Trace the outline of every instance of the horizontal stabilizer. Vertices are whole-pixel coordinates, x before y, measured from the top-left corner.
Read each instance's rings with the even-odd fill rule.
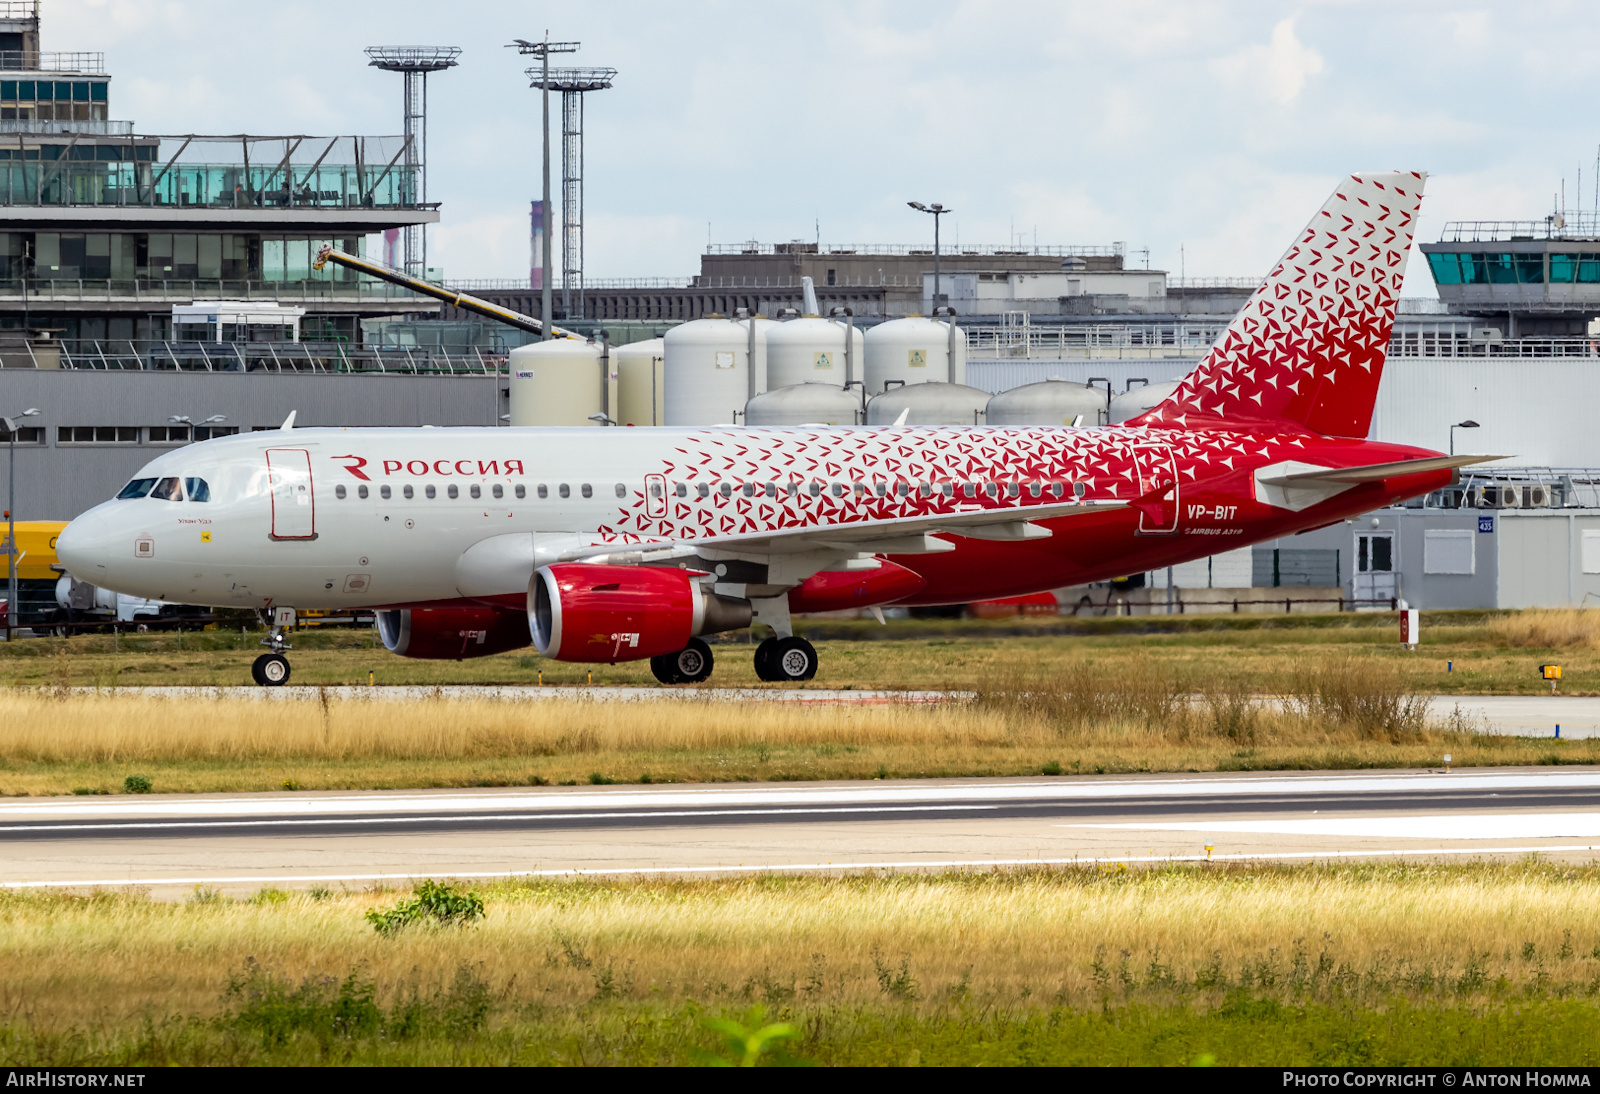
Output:
[[[1293,461],[1262,467],[1255,475],[1257,501],[1293,511],[1301,511],[1361,484],[1379,482],[1415,474],[1445,470],[1507,458],[1489,455],[1464,455],[1431,457],[1347,468],[1329,468]]]
[[[1434,457],[1349,468],[1316,470],[1269,477],[1262,476],[1258,481],[1264,484],[1282,486],[1300,486],[1318,483],[1356,484],[1379,481],[1411,474],[1456,468],[1509,458],[1504,456],[1485,455]]]

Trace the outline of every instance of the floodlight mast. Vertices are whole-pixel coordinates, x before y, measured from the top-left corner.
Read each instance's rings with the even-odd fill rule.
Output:
[[[365,49],[371,67],[402,73],[404,80],[404,131],[406,142],[404,161],[414,189],[413,202],[419,206],[426,203],[427,74],[457,66],[460,47],[418,46],[373,46]],[[403,266],[411,276],[426,278],[427,270],[425,224],[413,224],[406,227]]]
[[[549,42],[548,32],[542,41],[534,42],[518,39],[507,48],[517,48],[520,54],[540,58],[542,78],[539,85],[542,89],[542,137],[543,147],[542,170],[542,191],[543,253],[541,257],[541,341],[550,338],[553,324],[552,261],[550,242],[551,214],[549,95],[548,77],[550,53],[575,53],[581,44],[576,42]]]
[[[584,249],[583,198],[584,187],[583,116],[585,93],[611,88],[617,70],[602,67],[555,69],[549,68],[549,53],[576,52],[580,43],[518,42],[514,44],[523,54],[540,57],[540,67],[526,70],[531,86],[541,90],[544,109],[545,174],[548,181],[549,165],[549,91],[562,92],[562,234],[563,306],[568,319],[582,318]],[[545,189],[546,254],[549,248],[550,200],[548,182]],[[550,279],[548,263],[543,280],[548,289]]]
[[[908,201],[907,205],[915,210],[930,214],[934,217],[934,283],[932,303],[936,314],[940,303],[941,292],[939,219],[942,215],[953,211],[937,202],[930,205],[915,201]]]

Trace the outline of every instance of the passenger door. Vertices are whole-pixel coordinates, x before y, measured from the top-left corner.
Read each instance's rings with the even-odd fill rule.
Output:
[[[1135,446],[1135,457],[1138,475],[1138,493],[1140,497],[1163,487],[1171,487],[1157,501],[1138,506],[1140,515],[1138,533],[1148,535],[1154,534],[1163,535],[1176,533],[1179,510],[1179,488],[1174,456],[1170,446],[1155,444],[1143,444]]]
[[[314,493],[309,450],[279,448],[266,450],[271,487],[272,521],[271,538],[278,540],[307,540],[316,538]]]

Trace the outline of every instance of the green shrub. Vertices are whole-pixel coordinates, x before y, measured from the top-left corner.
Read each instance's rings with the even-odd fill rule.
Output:
[[[459,893],[452,886],[426,879],[415,891],[416,896],[385,911],[369,910],[365,917],[379,934],[389,935],[415,923],[436,926],[463,926],[482,918],[484,914],[484,902],[475,892]]]
[[[135,774],[127,776],[124,781],[123,788],[124,792],[136,794],[150,793],[152,789],[152,781],[148,776]]]

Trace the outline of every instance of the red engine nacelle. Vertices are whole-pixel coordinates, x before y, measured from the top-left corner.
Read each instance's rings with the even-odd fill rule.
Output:
[[[423,659],[462,659],[480,657],[526,647],[532,642],[524,613],[476,607],[389,610],[376,613],[380,639],[389,651],[407,657]]]
[[[751,621],[750,603],[709,593],[685,571],[677,568],[579,563],[564,563],[540,568],[535,574],[529,590],[528,617],[534,645],[542,655],[558,660],[584,662],[614,662],[644,659],[682,650],[691,636],[742,627]]]
[[[789,593],[789,608],[795,612],[816,612],[842,610],[891,603],[920,591],[926,585],[926,580],[910,569],[883,559],[879,568],[868,571],[846,571],[817,573]]]

